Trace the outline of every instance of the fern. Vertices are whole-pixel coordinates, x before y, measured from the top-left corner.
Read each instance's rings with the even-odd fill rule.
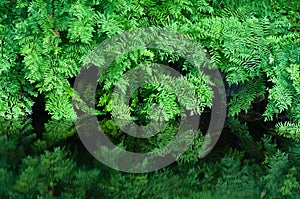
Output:
[[[278,134],[284,137],[293,139],[294,140],[299,140],[300,132],[300,124],[296,123],[286,122],[284,123],[279,123],[276,125],[277,131],[278,129]]]

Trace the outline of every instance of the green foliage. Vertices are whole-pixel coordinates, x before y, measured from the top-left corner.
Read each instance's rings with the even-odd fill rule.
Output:
[[[13,172],[8,170],[4,168],[0,168],[0,184],[1,182],[0,196],[3,197],[9,195],[9,191],[12,190],[14,179],[14,177]]]
[[[53,152],[46,151],[45,153],[38,157],[28,157],[25,159],[23,161],[21,172],[14,186],[14,195],[20,197],[20,196],[28,198],[34,196],[38,197],[55,198],[69,198],[74,197],[83,198],[89,196],[88,190],[92,189],[97,180],[95,179],[99,174],[99,172],[95,170],[86,171],[78,168],[74,161],[66,157],[67,153],[59,148],[55,148]],[[88,182],[84,181],[88,180]]]
[[[1,35],[6,35],[2,40],[2,48],[6,51],[2,51],[1,62],[7,65],[1,71],[1,78],[2,84],[9,82],[13,82],[13,84],[9,84],[2,93],[6,93],[1,98],[1,115],[4,117],[17,117],[25,114],[30,111],[33,104],[33,97],[37,97],[37,92],[45,94],[47,101],[46,109],[56,118],[74,118],[74,113],[69,109],[65,114],[61,106],[56,106],[53,96],[59,97],[66,103],[62,104],[66,107],[70,106],[70,97],[64,93],[64,88],[69,86],[67,79],[75,76],[79,70],[79,66],[82,55],[86,54],[92,43],[86,44],[90,36],[85,29],[81,30],[80,25],[86,27],[91,23],[88,19],[92,18],[90,12],[79,13],[80,9],[84,11],[81,7],[75,4],[68,4],[68,1],[54,1],[51,3],[44,1],[38,0],[30,2],[24,1],[12,2],[16,8],[11,7],[3,12],[8,14],[12,12],[16,14],[7,16],[1,17]],[[81,35],[81,43],[72,42],[78,37],[76,35]],[[78,12],[76,16],[73,15],[74,12]],[[10,53],[10,58],[6,56]]]
[[[268,99],[268,105],[263,115],[266,120],[271,120],[285,111],[289,112],[292,119],[297,112],[294,107],[298,107],[299,85],[298,79],[299,69],[299,39],[297,31],[298,25],[295,20],[300,18],[296,11],[300,4],[295,1],[285,4],[271,1],[265,2],[223,1],[219,2],[213,1],[166,1],[135,1],[128,3],[123,0],[113,2],[109,1],[92,2],[84,1],[71,2],[67,1],[49,1],[37,0],[31,2],[21,1],[15,2],[16,10],[9,6],[3,10],[4,14],[1,18],[1,30],[4,35],[1,40],[3,52],[1,58],[1,79],[3,85],[13,80],[14,84],[6,86],[1,98],[2,116],[13,117],[26,114],[31,108],[33,104],[32,100],[39,92],[46,95],[46,108],[55,119],[64,118],[74,118],[75,114],[70,106],[71,96],[65,93],[65,87],[69,86],[67,79],[76,75],[87,52],[104,39],[122,31],[139,27],[160,26],[169,28],[186,34],[204,44],[216,65],[226,74],[226,80],[230,86],[238,84],[243,88],[234,95],[229,104],[229,115],[236,115],[243,111],[249,111],[254,100]],[[107,79],[103,85],[105,89],[111,88],[119,77],[127,70],[143,63],[141,57],[147,56],[149,61],[169,62],[172,55],[168,54],[168,59],[163,58],[165,53],[158,51],[155,58],[149,50],[143,50],[115,60],[115,69],[110,71]],[[290,13],[281,19],[281,13]],[[179,68],[184,66],[173,61]],[[196,82],[193,75],[190,81]],[[60,105],[55,99],[62,101]],[[200,89],[201,85],[194,84]],[[199,96],[205,95],[202,91]],[[271,81],[273,86],[268,86]]]
[[[282,124],[284,123],[278,123],[276,127],[278,128],[278,134],[285,137],[290,138],[294,140],[299,140],[300,130],[300,124],[287,122],[286,123]]]
[[[253,169],[249,165],[241,166],[241,162],[233,157],[223,157],[221,163],[222,168],[221,175],[218,179],[216,186],[217,195],[221,196],[225,198],[257,198],[259,194],[259,191],[256,180],[253,173]]]
[[[77,0],[2,0],[0,5],[0,118],[0,198],[190,198],[300,198],[300,143],[300,52],[299,19],[300,1],[249,0],[132,0],[103,0],[99,1]],[[77,117],[71,103],[72,98],[85,111],[102,117],[99,126],[115,144],[126,150],[134,152],[156,151],[170,142],[178,130],[179,120],[184,119],[180,105],[194,114],[210,110],[213,98],[212,81],[207,75],[197,71],[183,58],[163,48],[169,44],[160,41],[159,49],[148,49],[143,42],[136,40],[138,48],[118,56],[101,77],[96,95],[91,97],[91,87],[87,87],[82,99],[74,91],[70,82],[78,74],[90,52],[104,40],[124,31],[146,27],[160,27],[179,32],[200,43],[210,56],[213,64],[211,68],[219,69],[223,75],[228,98],[226,127],[223,132],[220,143],[205,159],[199,159],[201,146],[206,144],[204,140],[205,131],[198,129],[196,138],[186,152],[173,164],[162,170],[145,174],[130,174],[112,170],[98,163],[84,151],[73,127],[73,120]],[[147,139],[139,139],[125,135],[118,125],[126,126],[131,119],[137,124],[145,125],[155,121],[166,120],[166,124],[157,135]],[[53,119],[44,125],[45,131],[39,134],[26,117],[31,114],[33,106],[39,94],[45,97],[45,109]],[[139,82],[140,75],[149,80],[138,89],[130,92],[130,104],[125,104],[121,94],[128,92],[127,86]],[[151,63],[169,65],[184,75],[176,80],[164,70],[157,70]],[[127,72],[142,65],[140,72],[128,77]],[[84,105],[85,101],[96,105],[96,111]],[[198,102],[192,100],[191,95],[197,96]],[[163,111],[159,113],[157,107],[163,107]],[[153,75],[163,73],[158,79]],[[117,123],[114,119],[120,119],[123,123]],[[98,152],[108,155],[104,149]],[[119,92],[113,93],[114,88]]]

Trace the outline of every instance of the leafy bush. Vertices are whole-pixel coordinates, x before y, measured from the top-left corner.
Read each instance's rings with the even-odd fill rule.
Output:
[[[121,197],[130,198],[148,197],[155,198],[180,198],[185,197],[222,198],[298,198],[300,192],[298,163],[300,159],[300,81],[299,14],[300,2],[295,0],[286,1],[206,0],[153,0],[114,1],[106,0],[99,1],[49,0],[6,0],[0,2],[0,84],[3,88],[0,92],[0,128],[1,152],[0,165],[1,198],[98,198],[99,196],[117,198]],[[77,139],[72,123],[77,116],[72,106],[72,99],[79,101],[72,87],[72,81],[79,73],[90,51],[106,39],[124,31],[147,27],[159,27],[176,31],[200,43],[210,56],[215,68],[219,69],[223,76],[228,98],[226,127],[222,136],[231,142],[215,148],[209,156],[202,160],[198,158],[198,150],[203,143],[203,127],[199,128],[198,136],[187,152],[172,165],[162,170],[148,174],[129,174],[111,170],[89,158],[81,157],[83,148],[71,146],[68,141]],[[120,90],[137,79],[123,78],[121,84],[115,84],[127,71],[143,64],[158,63],[169,65],[176,70],[182,73],[199,99],[199,112],[203,114],[212,107],[213,92],[207,85],[211,80],[206,76],[193,70],[189,62],[165,50],[141,48],[119,56],[100,79],[95,99],[86,99],[97,105],[96,115],[104,118],[99,124],[113,141],[130,151],[136,150],[147,151],[151,148],[158,148],[169,142],[177,131],[180,111],[175,93],[158,82],[146,85],[132,93],[130,105],[114,111],[112,100],[120,97],[113,94],[113,89],[116,85]],[[113,118],[124,113],[134,118],[136,123],[145,124],[162,116],[169,124],[159,136],[134,144],[137,140],[124,135]],[[38,136],[26,117],[30,115],[38,96],[45,96],[45,109],[53,119],[46,124],[42,136]],[[158,115],[152,105],[154,101],[165,108],[164,114]],[[153,72],[147,66],[144,71]],[[194,103],[186,100],[186,106]],[[167,76],[161,81],[169,82]]]

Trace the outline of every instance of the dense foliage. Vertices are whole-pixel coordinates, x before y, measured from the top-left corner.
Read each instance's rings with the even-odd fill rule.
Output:
[[[3,88],[0,92],[0,155],[0,198],[141,198],[294,198],[298,198],[300,194],[300,51],[299,23],[300,17],[300,2],[296,0],[283,1],[209,0],[137,0],[105,0],[101,1],[77,0],[5,0],[0,2],[0,84]],[[91,157],[80,143],[72,123],[76,116],[71,101],[75,94],[72,87],[73,78],[78,74],[89,52],[106,39],[124,31],[147,27],[161,27],[179,32],[199,42],[210,55],[214,64],[222,73],[226,87],[228,111],[225,128],[218,144],[208,156],[200,160],[198,154],[206,128],[204,123],[200,123],[199,134],[188,151],[173,164],[164,169],[146,174],[132,174],[115,171],[104,166]],[[106,73],[100,79],[96,97],[97,113],[101,119],[99,124],[113,141],[130,151],[145,151],[165,145],[175,135],[180,111],[175,94],[159,84],[147,84],[132,94],[130,106],[120,110],[132,116],[140,124],[146,124],[149,120],[158,118],[150,114],[153,101],[165,108],[164,119],[170,123],[161,134],[145,141],[141,141],[124,135],[113,119],[120,112],[114,112],[112,106],[112,91],[117,81],[128,70],[141,64],[154,63],[166,64],[183,73],[199,98],[200,113],[207,114],[211,107],[213,95],[206,83],[211,81],[204,75],[196,72],[187,61],[167,51],[141,48],[118,57]],[[34,123],[39,123],[39,115],[31,121],[28,116],[40,113],[34,111],[34,105],[40,98],[51,118],[39,131]],[[125,78],[120,87],[129,84],[131,80]]]

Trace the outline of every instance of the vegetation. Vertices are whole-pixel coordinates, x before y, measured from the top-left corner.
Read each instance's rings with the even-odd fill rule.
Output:
[[[0,84],[3,88],[0,92],[0,155],[0,198],[198,198],[298,198],[300,194],[300,47],[300,22],[300,2],[296,0],[283,1],[259,0],[250,1],[246,0],[163,0],[114,0],[91,1],[87,0],[2,0],[0,4]],[[77,136],[73,123],[77,116],[72,106],[72,99],[77,98],[73,88],[73,80],[78,75],[90,52],[103,41],[125,31],[149,27],[161,27],[183,34],[201,44],[211,57],[213,67],[221,71],[226,88],[227,100],[227,114],[225,126],[217,146],[204,158],[199,158],[199,152],[207,128],[204,123],[200,123],[197,136],[192,145],[176,162],[165,168],[154,172],[141,174],[125,173],[108,168],[89,155]],[[168,77],[144,86],[132,93],[130,106],[125,106],[116,113],[113,107],[113,90],[118,80],[129,70],[141,64],[156,63],[168,65],[182,73],[199,99],[199,114],[208,116],[211,109],[213,93],[209,86],[211,80],[205,75],[194,70],[189,62],[169,51],[157,49],[140,48],[119,56],[100,79],[95,99],[99,125],[113,142],[129,151],[147,151],[163,146],[171,140],[178,130],[180,111],[175,93],[160,84],[161,81],[168,82]],[[137,124],[145,125],[151,120],[159,120],[160,115],[153,115],[153,101],[166,109],[163,115],[168,124],[161,133],[151,138],[142,141],[125,135],[115,122],[114,117],[121,114],[132,116]],[[42,112],[46,112],[51,118],[38,130]],[[123,78],[123,83],[116,85],[120,89],[135,80]],[[193,103],[187,99],[183,101],[187,108]],[[39,110],[34,110],[38,103],[43,103]]]

